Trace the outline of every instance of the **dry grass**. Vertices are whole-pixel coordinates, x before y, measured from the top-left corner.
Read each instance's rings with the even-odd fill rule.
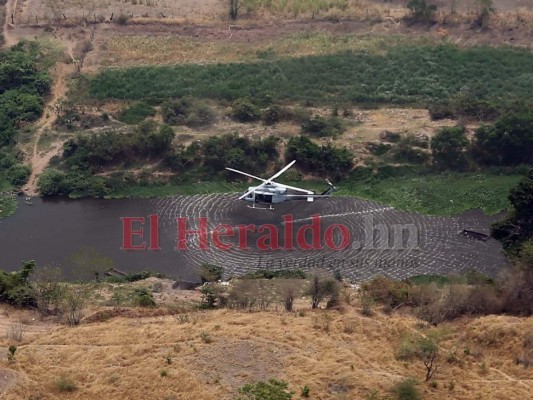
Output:
[[[304,32],[274,39],[262,39],[252,42],[211,40],[204,38],[178,38],[168,35],[123,35],[110,37],[100,51],[100,66],[150,65],[156,65],[190,63],[206,64],[211,63],[254,62],[275,57],[300,57],[310,55],[321,55],[332,54],[344,51],[362,51],[374,54],[381,54],[395,43],[412,43],[413,39],[401,36],[367,35],[336,35],[328,33]],[[427,43],[430,39],[414,39],[418,43]]]
[[[375,390],[385,394],[394,382],[411,375],[423,380],[424,368],[421,362],[397,360],[395,356],[402,340],[407,334],[424,335],[437,333],[442,338],[440,368],[436,375],[437,389],[421,383],[425,398],[488,399],[524,399],[533,396],[532,372],[514,361],[522,353],[525,342],[533,330],[533,319],[498,316],[464,319],[435,328],[429,328],[413,317],[398,315],[387,316],[378,311],[371,317],[362,317],[360,302],[352,297],[351,305],[344,305],[341,311],[310,310],[308,300],[298,299],[295,313],[281,312],[282,304],[271,305],[271,311],[253,312],[227,310],[197,311],[171,316],[144,316],[140,308],[128,317],[117,317],[101,323],[86,323],[74,328],[59,326],[53,330],[26,338],[18,346],[15,363],[8,364],[5,360],[3,367],[17,372],[11,387],[3,399],[54,398],[91,399],[95,398],[198,399],[231,399],[239,387],[248,382],[275,377],[289,381],[291,390],[297,393],[307,384],[314,399],[363,399]],[[58,380],[62,379],[76,386],[72,392],[59,392]],[[2,346],[10,345],[9,339],[2,339]]]

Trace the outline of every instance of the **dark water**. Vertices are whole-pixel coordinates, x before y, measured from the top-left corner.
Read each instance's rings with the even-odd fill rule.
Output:
[[[122,242],[122,224],[121,217],[134,216],[146,216],[156,212],[156,205],[152,199],[121,199],[117,200],[87,199],[74,200],[64,199],[47,199],[35,198],[31,200],[32,205],[27,205],[20,197],[18,208],[13,216],[0,220],[0,268],[6,270],[14,270],[19,268],[22,260],[35,260],[38,266],[50,265],[59,266],[67,272],[72,272],[72,263],[68,259],[84,250],[111,258],[115,267],[128,271],[154,270],[163,272],[171,276],[189,279],[196,276],[193,270],[182,264],[178,253],[166,251],[149,251],[135,252],[121,250]],[[171,249],[174,243],[171,237],[161,235],[161,248]]]
[[[81,251],[92,252],[111,259],[115,268],[129,272],[146,270],[159,271],[170,277],[197,281],[197,267],[206,262],[223,266],[227,275],[238,275],[261,268],[287,268],[340,270],[345,277],[357,280],[369,279],[379,274],[398,279],[420,274],[461,274],[473,269],[493,276],[506,264],[499,242],[492,239],[482,241],[466,237],[460,234],[465,228],[487,233],[495,219],[477,211],[449,217],[428,216],[396,210],[381,204],[352,197],[333,197],[310,203],[303,201],[290,201],[276,205],[274,211],[252,210],[234,194],[212,194],[191,196],[175,196],[164,199],[78,200],[34,198],[29,206],[20,197],[18,209],[13,216],[0,220],[0,269],[15,270],[19,268],[22,260],[35,260],[38,266],[60,266],[68,277],[93,279],[95,270],[104,270],[107,265],[80,265],[71,258],[83,259]],[[319,238],[322,244],[321,249],[284,248],[261,250],[258,239],[263,235],[257,232],[249,235],[250,247],[243,249],[237,246],[226,251],[213,245],[212,234],[220,224],[236,228],[239,224],[268,225],[279,231],[279,242],[284,244],[287,237],[283,215],[291,215],[294,220],[294,232],[310,223],[313,215],[319,215],[322,223]],[[123,251],[122,217],[147,217],[153,213],[159,216],[160,251]],[[176,218],[187,218],[189,230],[197,229],[200,216],[208,219],[209,249],[200,249],[198,235],[188,235],[185,241],[188,249],[176,249],[178,239]],[[350,232],[350,245],[339,251],[324,246],[324,234],[332,224],[342,224]],[[374,241],[394,239],[397,227],[402,237],[386,249],[373,247]],[[404,246],[403,231],[410,234],[406,243],[414,239],[415,246]],[[149,241],[150,226],[145,223],[145,241]],[[224,242],[236,244],[236,240],[225,238]]]

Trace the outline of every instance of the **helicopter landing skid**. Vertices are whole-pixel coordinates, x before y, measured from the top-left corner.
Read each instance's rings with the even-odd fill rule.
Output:
[[[249,204],[247,207],[252,209],[263,210],[274,210],[274,209],[270,203],[269,207],[264,207],[256,206],[255,203],[251,206]]]

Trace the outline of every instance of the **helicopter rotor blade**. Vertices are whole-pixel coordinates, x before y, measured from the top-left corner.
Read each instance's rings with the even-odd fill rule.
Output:
[[[242,171],[237,170],[232,168],[227,167],[224,169],[243,175],[249,177],[265,182],[266,180],[262,178],[246,173]]]
[[[293,165],[296,161],[297,160],[294,160],[286,166],[270,178],[266,180],[263,180],[263,183],[256,187],[255,187],[251,190],[250,190],[239,197],[239,200],[241,200],[248,196],[249,194],[270,183],[276,178],[280,176],[282,174]]]

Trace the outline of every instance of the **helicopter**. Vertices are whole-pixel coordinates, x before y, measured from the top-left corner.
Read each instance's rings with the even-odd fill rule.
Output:
[[[259,208],[255,204],[266,204],[269,210],[273,210],[273,204],[279,203],[290,200],[305,199],[309,202],[313,202],[315,198],[328,197],[337,189],[327,178],[328,188],[319,195],[312,191],[275,182],[273,181],[280,176],[293,165],[295,164],[296,160],[294,160],[278,172],[268,179],[264,179],[239,170],[227,167],[225,169],[263,182],[257,186],[250,186],[247,191],[237,199],[252,202],[251,208]],[[291,193],[290,191],[295,192],[300,193]]]

